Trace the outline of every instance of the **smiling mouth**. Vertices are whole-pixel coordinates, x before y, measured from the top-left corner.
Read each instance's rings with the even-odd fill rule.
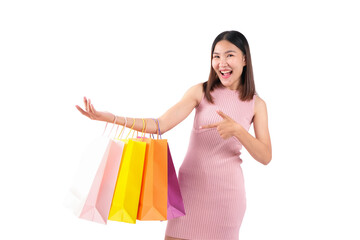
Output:
[[[220,71],[221,75],[225,77],[225,78],[230,76],[232,73],[232,71]]]

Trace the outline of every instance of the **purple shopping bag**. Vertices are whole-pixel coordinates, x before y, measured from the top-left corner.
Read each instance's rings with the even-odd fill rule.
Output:
[[[183,216],[185,215],[185,211],[182,197],[176,173],[171,155],[169,145],[168,146],[168,193],[167,214],[167,220]]]

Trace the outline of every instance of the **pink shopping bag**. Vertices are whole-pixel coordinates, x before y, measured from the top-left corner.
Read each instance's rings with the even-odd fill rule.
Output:
[[[107,222],[117,178],[124,146],[123,142],[110,139],[109,142],[108,147],[105,153],[93,182],[89,193],[83,208],[79,216],[81,218],[100,223],[106,224]]]
[[[98,137],[84,151],[83,157],[69,192],[65,199],[64,205],[69,208],[72,209],[75,215],[81,218],[100,223],[106,224],[112,200],[113,192],[115,187],[117,176],[119,170],[124,144],[124,143],[118,140],[112,139],[109,137],[113,127],[111,130],[108,137],[104,136],[106,129],[107,123],[102,137]]]

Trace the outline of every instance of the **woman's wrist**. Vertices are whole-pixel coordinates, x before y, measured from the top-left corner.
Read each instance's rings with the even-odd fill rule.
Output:
[[[102,112],[101,114],[102,116],[98,119],[97,120],[106,122],[110,123],[114,123],[116,117],[117,116],[109,112]]]
[[[110,114],[107,119],[106,121],[110,123],[114,123],[115,124],[124,126],[125,124],[125,117],[118,116],[114,114]]]
[[[242,132],[244,129],[241,124],[237,123],[236,123],[235,127],[234,136],[240,140],[240,136],[242,135]]]

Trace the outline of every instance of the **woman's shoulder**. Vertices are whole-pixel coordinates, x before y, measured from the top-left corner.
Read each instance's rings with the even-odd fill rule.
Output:
[[[254,96],[254,115],[256,115],[256,113],[260,113],[261,112],[266,111],[266,104],[264,100],[256,94]]]
[[[203,89],[203,83],[199,83],[197,84],[192,86],[188,91],[196,101],[198,105],[200,103],[202,99],[204,94]]]
[[[194,106],[197,106],[201,101],[203,97],[203,92],[202,83],[198,83],[198,84],[191,86],[186,92],[183,98],[184,100],[188,100],[194,102]]]
[[[191,89],[195,92],[200,93],[198,92],[202,93],[203,91],[203,83],[197,83],[197,84],[192,86],[190,89]]]

